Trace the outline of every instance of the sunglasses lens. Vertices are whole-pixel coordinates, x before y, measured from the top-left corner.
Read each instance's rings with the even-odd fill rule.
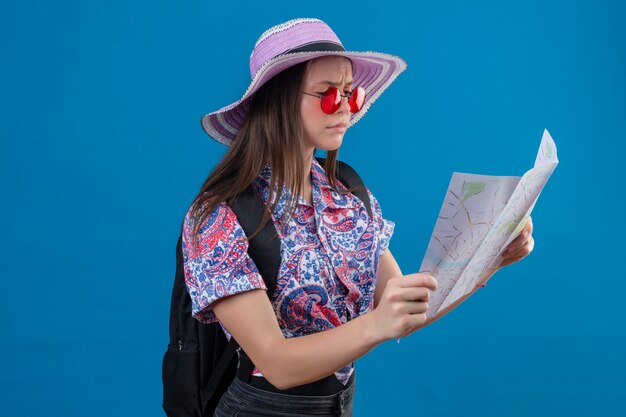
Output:
[[[336,112],[339,107],[341,103],[341,95],[338,89],[334,87],[330,87],[323,95],[323,97],[321,100],[321,107],[324,113],[328,114],[332,114]]]
[[[365,99],[365,91],[363,87],[357,87],[352,93],[349,100],[349,105],[352,113],[358,112],[363,106]]]
[[[341,92],[335,87],[330,87],[325,92],[321,100],[321,107],[323,112],[327,114],[333,114],[340,108],[342,97]],[[352,92],[348,101],[351,113],[356,113],[362,109],[365,99],[365,91],[363,87],[358,87]]]

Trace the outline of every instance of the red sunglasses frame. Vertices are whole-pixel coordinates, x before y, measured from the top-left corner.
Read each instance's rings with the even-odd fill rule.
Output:
[[[303,94],[319,98],[321,100],[320,105],[323,112],[330,115],[335,113],[339,108],[343,98],[347,98],[351,113],[355,113],[361,110],[365,101],[365,91],[363,87],[357,87],[352,92],[347,95],[342,95],[338,88],[330,86],[322,95],[303,92]]]

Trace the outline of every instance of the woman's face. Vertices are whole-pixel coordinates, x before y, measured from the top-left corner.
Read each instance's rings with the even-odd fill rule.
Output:
[[[300,117],[303,128],[305,149],[309,151],[315,148],[325,150],[337,150],[340,146],[350,118],[350,108],[347,102],[347,98],[342,99],[339,109],[333,114],[326,114],[321,110],[321,99],[305,94],[300,94]],[[337,87],[343,95],[347,95],[352,89],[352,64],[347,58],[336,56],[326,56],[311,61],[303,81],[302,92],[321,95],[331,86]]]

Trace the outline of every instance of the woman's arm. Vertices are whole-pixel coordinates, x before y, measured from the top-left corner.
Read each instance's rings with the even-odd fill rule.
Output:
[[[338,327],[310,335],[286,339],[279,328],[274,311],[266,294],[261,290],[253,290],[221,299],[211,305],[214,313],[220,321],[238,342],[267,380],[279,389],[285,389],[318,380],[332,374],[365,354],[377,345],[385,340],[396,338],[421,325],[425,320],[426,303],[428,291],[436,289],[436,281],[428,274],[415,274],[395,279],[389,279],[378,306],[371,312],[354,319]]]

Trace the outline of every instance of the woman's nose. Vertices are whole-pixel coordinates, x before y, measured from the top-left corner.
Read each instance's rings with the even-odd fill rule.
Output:
[[[348,102],[349,98],[349,96],[342,96],[341,99],[340,105],[337,111],[338,112],[350,112],[350,106]]]

